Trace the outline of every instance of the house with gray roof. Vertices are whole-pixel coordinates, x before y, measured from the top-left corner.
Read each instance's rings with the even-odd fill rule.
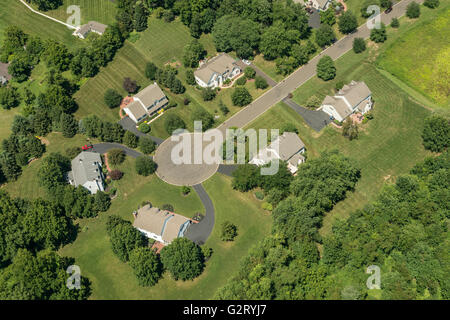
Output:
[[[93,32],[98,34],[101,35],[106,31],[107,27],[107,25],[94,21],[89,21],[88,23],[79,27],[74,31],[73,35],[74,35],[82,39],[85,39],[90,32]]]
[[[72,169],[68,174],[68,182],[76,187],[81,185],[88,190],[91,194],[95,194],[99,191],[104,191],[104,176],[102,170],[102,162],[101,157],[99,153],[91,152],[87,152],[83,151],[76,157],[71,161],[71,165]]]
[[[332,0],[311,0],[309,1],[308,2],[308,6],[312,7],[320,11],[324,11],[328,9],[332,4]]]
[[[281,160],[287,162],[288,168],[292,174],[296,173],[300,164],[305,162],[304,151],[305,153],[305,145],[295,132],[285,132],[268,146],[265,148],[260,150],[257,155],[252,158],[249,162],[250,164],[254,164],[258,166],[262,166],[267,164],[274,160]]]
[[[133,97],[133,101],[129,104],[123,109],[126,114],[136,123],[142,120],[148,116],[152,116],[153,115],[163,108],[168,105],[168,100],[165,94],[156,83],[150,85],[141,91]]]
[[[364,114],[371,110],[373,105],[372,94],[369,88],[363,81],[359,82],[352,81],[350,84],[346,85],[334,96],[326,96],[319,109],[328,114],[333,118],[341,122],[350,115],[354,113],[359,113]]]
[[[153,239],[166,245],[171,243],[175,239],[179,237],[183,237],[186,231],[192,222],[190,219],[175,213],[157,208],[147,204],[133,213],[135,220],[134,218],[133,226],[147,237]]]
[[[201,65],[194,73],[195,79],[198,85],[202,87],[210,87],[212,88],[221,87],[226,80],[229,79],[231,80],[240,74],[242,71],[238,65],[237,66],[236,60],[225,53],[221,53]]]
[[[8,70],[9,64],[0,62],[0,85],[5,85],[10,81],[12,77],[9,73]]]

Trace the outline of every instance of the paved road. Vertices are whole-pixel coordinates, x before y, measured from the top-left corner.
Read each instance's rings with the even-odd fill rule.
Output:
[[[334,44],[323,51],[319,55],[315,57],[307,64],[298,69],[248,106],[244,108],[222,124],[218,129],[225,133],[226,129],[232,127],[242,128],[260,116],[272,106],[286,98],[289,94],[306,82],[316,74],[316,68],[318,61],[325,55],[329,55],[334,61],[347,52],[352,49],[353,39],[356,37],[367,38],[371,35],[366,23],[359,27],[357,31],[341,39]],[[388,25],[393,17],[400,17],[406,12],[406,8],[408,4],[414,1],[422,4],[423,0],[404,0],[393,6],[393,10],[389,14],[381,13],[381,21]]]
[[[161,144],[164,140],[160,138],[145,134],[141,132],[136,128],[136,124],[128,117],[124,117],[118,122],[123,128],[124,129],[129,131],[133,133],[138,137],[142,137],[146,136],[151,138],[157,145]]]
[[[124,151],[126,155],[130,156],[131,157],[136,158],[143,155],[143,154],[135,150],[129,148],[121,144],[115,143],[98,143],[100,144],[95,144],[91,150],[90,148],[90,151],[97,152],[101,154],[107,153],[109,150],[118,148]]]
[[[210,198],[205,190],[201,184],[192,186],[199,196],[205,208],[205,216],[198,224],[193,224],[188,228],[186,232],[185,237],[200,245],[204,244],[212,232],[214,227],[215,219],[215,212],[213,204]]]

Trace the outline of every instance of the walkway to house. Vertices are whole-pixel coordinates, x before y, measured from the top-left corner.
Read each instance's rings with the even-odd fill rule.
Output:
[[[132,102],[134,101],[133,97],[127,96],[126,97],[122,99],[119,110],[119,115],[121,119],[127,117],[127,115],[124,115],[122,112],[123,109]]]
[[[76,31],[77,27],[71,25],[63,22],[47,15],[35,10],[23,0],[20,0],[26,7],[34,13],[35,13],[46,18],[56,22],[62,24],[67,27]]]

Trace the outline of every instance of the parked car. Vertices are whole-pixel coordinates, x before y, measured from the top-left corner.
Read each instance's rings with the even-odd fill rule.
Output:
[[[91,144],[87,145],[84,145],[82,148],[83,151],[85,151],[93,148],[93,145]]]
[[[384,12],[386,14],[390,13],[392,11],[392,7],[387,8]]]
[[[247,65],[250,65],[252,63],[248,60],[244,59],[242,59],[242,62]]]

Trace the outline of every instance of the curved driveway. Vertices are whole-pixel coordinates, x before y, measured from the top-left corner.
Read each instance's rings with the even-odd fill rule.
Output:
[[[131,157],[136,158],[143,155],[143,154],[137,151],[127,147],[121,144],[115,143],[98,143],[100,144],[95,144],[91,150],[90,148],[90,151],[99,152],[97,153],[103,154],[108,152],[109,150],[114,149],[120,149],[124,151],[126,155],[130,156]]]
[[[205,216],[199,223],[195,223],[190,226],[189,227],[186,232],[185,237],[200,245],[204,244],[212,232],[214,227],[215,219],[215,213],[213,204],[207,193],[201,184],[193,186],[194,190],[196,191],[200,198],[205,208]]]

